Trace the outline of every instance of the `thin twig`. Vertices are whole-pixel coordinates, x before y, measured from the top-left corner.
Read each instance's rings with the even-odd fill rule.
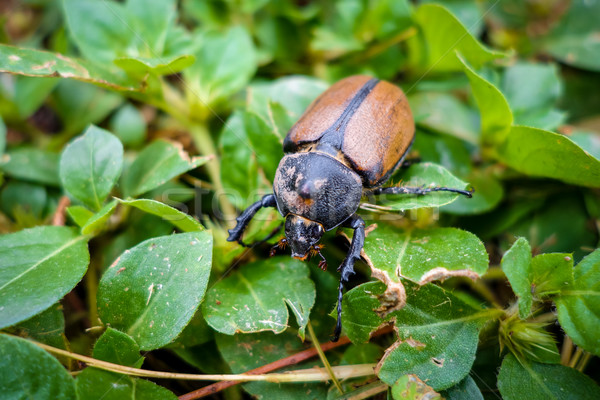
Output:
[[[310,338],[313,343],[321,361],[331,377],[332,381],[336,387],[342,395],[345,394],[340,383],[337,379],[328,360],[325,355],[317,338],[311,323],[310,324],[310,320],[307,325]]]
[[[66,196],[62,196],[59,201],[56,209],[54,214],[52,218],[52,226],[64,226],[65,224],[66,216],[65,218],[66,209],[70,204],[70,199]]]

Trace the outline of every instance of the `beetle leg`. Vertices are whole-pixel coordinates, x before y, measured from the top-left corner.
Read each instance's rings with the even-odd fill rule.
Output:
[[[321,260],[318,265],[321,270],[325,271],[327,270],[327,262],[325,258],[322,254],[321,251],[323,248],[323,246],[321,245],[316,245],[313,247],[315,252],[320,256]]]
[[[360,254],[364,245],[365,235],[365,224],[361,217],[354,213],[344,224],[344,226],[354,229],[354,234],[352,240],[351,245],[346,257],[338,269],[341,275],[338,293],[337,316],[337,320],[333,338],[331,339],[334,343],[338,340],[341,333],[342,323],[341,324],[342,303],[344,284],[348,282],[350,277],[355,274],[354,267],[356,260],[360,259]]]
[[[405,187],[398,186],[394,187],[379,188],[374,190],[373,193],[374,195],[387,194],[407,194],[424,195],[431,192],[443,191],[456,193],[464,195],[467,197],[471,198],[473,193],[474,193],[474,189],[466,190],[457,189],[453,188],[441,187]]]
[[[274,194],[270,194],[268,195],[264,195],[262,199],[254,203],[250,206],[237,218],[236,217],[237,224],[234,228],[229,230],[229,236],[226,241],[236,241],[243,246],[250,247],[241,240],[243,233],[250,221],[258,211],[260,209],[264,207],[276,207],[276,199]]]

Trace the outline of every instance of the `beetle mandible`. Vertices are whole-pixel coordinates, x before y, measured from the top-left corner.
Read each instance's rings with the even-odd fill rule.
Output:
[[[341,331],[342,298],[344,285],[354,273],[354,264],[360,257],[365,237],[365,222],[356,212],[363,194],[410,194],[421,195],[435,191],[446,191],[458,193],[471,197],[472,191],[441,187],[381,187],[396,169],[402,165],[414,139],[415,129],[413,117],[406,97],[401,89],[391,83],[366,76],[351,76],[336,83],[314,100],[295,125],[291,128],[283,142],[284,155],[277,169],[273,186],[274,193],[266,195],[260,200],[248,207],[237,219],[237,226],[229,231],[228,241],[237,241],[243,245],[242,234],[252,218],[261,207],[276,207],[285,219],[285,238],[279,242],[279,246],[290,245],[292,257],[303,260],[312,254],[318,254],[322,259],[319,264],[322,269],[326,269],[326,262],[320,251],[322,247],[317,244],[325,232],[340,226],[352,228],[354,233],[348,253],[338,269],[340,276],[337,310],[337,321],[332,341],[338,341]]]

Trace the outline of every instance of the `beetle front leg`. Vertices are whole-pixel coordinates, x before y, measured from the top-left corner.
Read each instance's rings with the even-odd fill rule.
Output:
[[[276,207],[276,198],[274,194],[270,194],[268,195],[264,195],[262,199],[254,203],[250,206],[237,218],[236,217],[237,224],[234,228],[229,230],[229,236],[226,241],[236,241],[243,246],[248,247],[241,239],[244,231],[251,220],[260,209],[264,207]]]
[[[354,229],[354,234],[352,240],[351,245],[346,257],[338,269],[341,275],[338,292],[337,317],[337,320],[333,338],[331,339],[334,343],[338,341],[341,333],[342,325],[341,321],[342,303],[344,284],[348,282],[350,277],[355,274],[354,267],[355,262],[360,259],[360,254],[364,245],[365,235],[365,224],[361,217],[355,214],[344,223],[344,226]]]

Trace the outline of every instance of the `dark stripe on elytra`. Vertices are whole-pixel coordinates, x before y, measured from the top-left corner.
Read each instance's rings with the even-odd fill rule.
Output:
[[[379,79],[373,78],[366,82],[350,101],[348,105],[342,113],[340,117],[336,120],[332,126],[325,131],[319,140],[319,144],[329,145],[337,150],[341,150],[345,130],[352,117],[360,107],[363,102],[379,82]]]

